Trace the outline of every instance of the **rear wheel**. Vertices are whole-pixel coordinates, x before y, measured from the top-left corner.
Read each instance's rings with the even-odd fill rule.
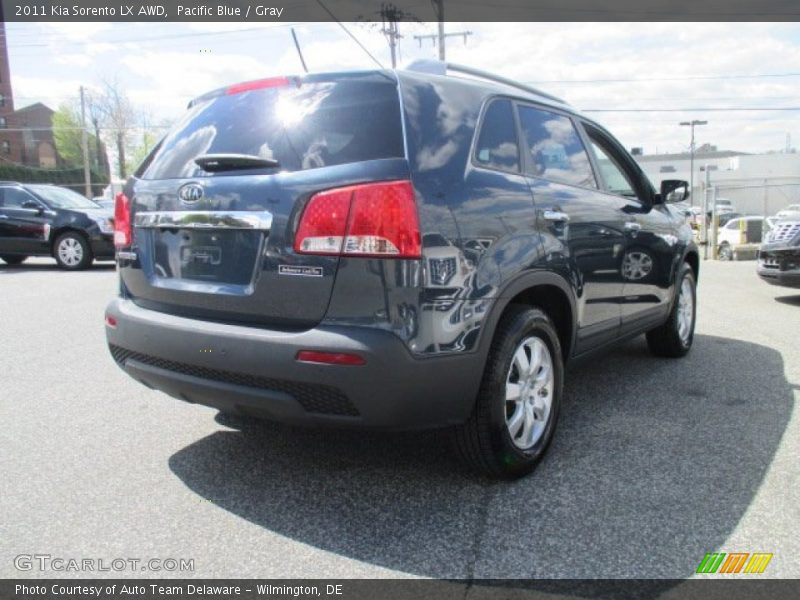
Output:
[[[60,235],[57,239],[54,245],[54,256],[60,267],[69,270],[80,270],[88,268],[93,261],[93,257],[91,249],[85,237],[77,232],[70,231]]]
[[[27,256],[11,255],[0,255],[0,259],[2,259],[6,264],[11,265],[16,265],[20,264],[25,261],[28,257]]]
[[[681,357],[687,354],[693,342],[696,316],[696,285],[693,271],[687,263],[683,263],[677,279],[677,295],[668,319],[663,325],[648,332],[646,336],[650,351],[657,356],[670,357]]]
[[[465,461],[473,468],[489,476],[500,478],[515,478],[529,473],[542,457],[552,438],[557,421],[563,385],[563,362],[557,333],[549,317],[540,309],[514,305],[503,318],[492,343],[481,385],[473,412],[469,420],[455,431],[456,446]]]

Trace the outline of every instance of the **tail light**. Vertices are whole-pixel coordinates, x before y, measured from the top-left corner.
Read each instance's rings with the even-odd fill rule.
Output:
[[[301,254],[340,255],[371,257],[421,258],[421,237],[413,187],[410,181],[393,181],[366,184],[333,189],[315,194],[309,201],[302,215],[295,238],[294,250]]]
[[[115,247],[126,247],[130,245],[132,241],[131,229],[130,202],[125,193],[118,193],[115,199],[114,224],[114,243]]]

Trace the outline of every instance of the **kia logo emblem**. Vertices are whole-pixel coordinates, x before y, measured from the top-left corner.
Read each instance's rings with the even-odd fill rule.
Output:
[[[179,188],[178,192],[178,196],[183,203],[196,203],[204,196],[204,190],[202,186],[196,183],[188,183]]]

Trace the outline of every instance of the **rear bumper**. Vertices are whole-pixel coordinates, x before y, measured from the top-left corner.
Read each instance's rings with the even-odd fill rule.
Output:
[[[97,234],[90,239],[90,243],[93,255],[98,259],[113,259],[114,257],[115,250],[113,242],[113,234]]]
[[[145,385],[186,401],[214,407],[221,410],[292,423],[394,429],[418,429],[440,427],[464,422],[470,414],[482,372],[477,354],[419,359],[413,357],[398,337],[386,331],[362,327],[323,326],[300,332],[286,332],[188,319],[140,308],[131,301],[117,298],[108,305],[107,314],[116,319],[116,328],[106,327],[108,342],[116,362],[132,377]],[[366,365],[348,366],[300,363],[295,359],[299,350],[357,353],[366,359]]]

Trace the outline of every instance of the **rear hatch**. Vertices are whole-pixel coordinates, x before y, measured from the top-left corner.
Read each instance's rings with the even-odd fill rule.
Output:
[[[200,97],[144,163],[126,188],[133,225],[130,259],[119,261],[125,293],[142,307],[197,318],[298,327],[311,327],[324,317],[331,295],[340,258],[296,253],[292,245],[303,207],[316,192],[359,183],[409,179],[396,79],[383,72],[270,79],[238,85]],[[223,157],[216,163],[207,157]]]

